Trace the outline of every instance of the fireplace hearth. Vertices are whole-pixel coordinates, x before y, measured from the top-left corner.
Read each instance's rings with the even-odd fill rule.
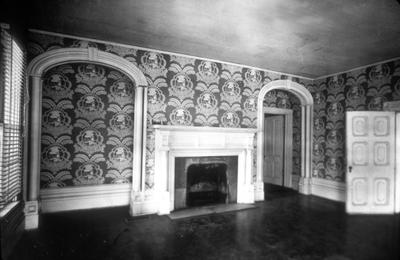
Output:
[[[238,156],[212,156],[210,157],[205,156],[201,157],[175,157],[175,189],[174,193],[175,195],[174,208],[177,209],[214,204],[229,203],[237,202],[237,180],[238,160]]]
[[[211,204],[222,203],[226,203],[227,201],[228,188],[226,172],[227,165],[222,163],[212,163],[210,164],[194,164],[189,167],[187,171],[187,194],[186,203],[188,207],[197,206],[201,206]]]

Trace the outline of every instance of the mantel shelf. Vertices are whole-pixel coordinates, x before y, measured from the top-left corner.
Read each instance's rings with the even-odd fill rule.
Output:
[[[258,129],[254,128],[236,128],[216,127],[212,127],[192,126],[183,126],[163,125],[154,125],[150,127],[153,129],[157,129],[167,131],[177,131],[198,132],[220,132],[239,133],[256,133]]]

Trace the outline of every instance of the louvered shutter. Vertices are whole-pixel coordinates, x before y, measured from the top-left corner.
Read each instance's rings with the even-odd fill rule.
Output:
[[[22,49],[16,41],[14,41],[7,25],[1,24],[1,38],[0,63],[1,75],[2,79],[1,84],[2,91],[0,93],[2,97],[2,101],[0,113],[0,167],[1,171],[0,180],[0,209],[9,203],[18,200],[19,195],[21,194],[22,166],[23,161],[22,157],[23,145],[22,121],[25,68],[26,66],[25,55]]]

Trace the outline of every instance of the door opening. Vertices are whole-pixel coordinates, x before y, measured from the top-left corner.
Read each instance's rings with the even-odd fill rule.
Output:
[[[293,111],[289,109],[273,108],[265,108],[264,119],[264,146],[263,150],[264,156],[264,160],[263,179],[265,183],[292,188],[292,166],[293,158],[292,160],[293,144],[292,136],[293,128],[293,121],[292,117]]]
[[[284,123],[285,119],[284,115],[265,114],[265,130],[264,161],[265,159],[264,168],[264,180],[268,183],[283,186],[284,180],[284,158],[285,148]]]

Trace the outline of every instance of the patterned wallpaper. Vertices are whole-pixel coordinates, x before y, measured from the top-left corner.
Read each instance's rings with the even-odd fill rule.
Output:
[[[107,67],[85,63],[72,63],[51,68],[43,77],[42,127],[41,187],[50,188],[56,188],[74,185],[88,185],[114,183],[127,183],[131,181],[132,169],[134,86],[130,79],[117,71]]]
[[[287,91],[277,90],[273,90],[268,92],[265,96],[264,101],[264,107],[274,107],[288,109],[293,109],[293,151],[292,158],[293,156],[292,175],[301,175],[301,104],[299,99],[293,94]]]
[[[95,42],[91,42],[36,33],[30,33],[30,41],[28,45],[28,53],[30,59],[48,50],[65,47],[77,47],[86,48],[90,46],[96,47],[100,50],[116,54],[128,60],[137,66],[145,75],[149,84],[148,91],[148,126],[155,124],[186,125],[201,126],[224,127],[255,128],[257,123],[257,97],[261,87],[272,80],[287,79],[286,75],[215,62],[142,50]],[[152,189],[154,184],[154,135],[150,127],[147,133],[146,162],[146,189]],[[302,81],[296,77],[291,79],[303,85],[309,85],[312,81]],[[54,172],[47,178],[53,178]],[[73,146],[70,142],[66,147]],[[75,169],[73,163],[72,173]],[[72,182],[65,181],[68,185]],[[77,141],[72,139],[73,143]]]
[[[391,62],[385,63],[317,80],[314,81],[314,86],[311,88],[314,99],[314,134],[313,157],[314,165],[313,176],[332,180],[345,181],[346,161],[345,138],[345,111],[378,111],[382,110],[383,103],[389,101],[400,100],[400,60]]]
[[[136,65],[145,75],[149,84],[148,93],[148,127],[152,124],[189,125],[200,126],[256,128],[256,98],[262,85],[274,80],[287,79],[287,75],[227,64],[154,52],[108,44],[80,40],[37,33],[30,33],[30,41],[28,45],[28,53],[30,59],[48,50],[65,47],[78,47],[85,48],[93,46],[101,50],[119,55]],[[314,134],[313,157],[313,176],[333,180],[344,181],[345,159],[345,151],[344,114],[346,110],[379,110],[385,100],[400,100],[400,85],[399,81],[400,61],[396,61],[346,73],[313,81],[295,78],[291,79],[306,87],[312,94],[314,98]],[[152,189],[154,180],[154,136],[150,128],[147,132],[146,171],[146,189]]]

